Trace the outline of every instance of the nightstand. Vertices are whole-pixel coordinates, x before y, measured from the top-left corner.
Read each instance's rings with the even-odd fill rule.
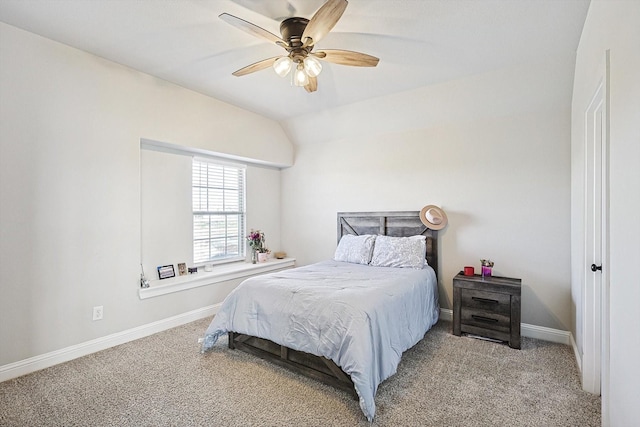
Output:
[[[468,333],[508,342],[510,347],[520,349],[521,304],[521,279],[513,278],[492,276],[483,278],[479,275],[466,276],[461,271],[453,278],[453,334],[459,336],[463,333]]]

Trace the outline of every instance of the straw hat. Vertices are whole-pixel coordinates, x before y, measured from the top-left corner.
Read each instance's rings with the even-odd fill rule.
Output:
[[[442,209],[437,206],[433,205],[427,205],[421,210],[420,214],[420,218],[423,224],[427,226],[430,229],[434,230],[438,230],[442,229],[446,226],[448,221],[447,217],[445,213]]]

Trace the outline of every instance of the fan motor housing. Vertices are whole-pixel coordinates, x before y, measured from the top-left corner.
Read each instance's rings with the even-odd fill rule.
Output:
[[[293,17],[284,20],[280,26],[280,31],[283,39],[288,42],[289,46],[292,48],[301,47],[303,43],[301,39],[305,29],[310,20],[298,17]]]

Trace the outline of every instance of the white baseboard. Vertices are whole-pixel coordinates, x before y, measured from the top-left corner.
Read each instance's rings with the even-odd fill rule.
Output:
[[[440,318],[441,320],[452,321],[453,319],[452,311],[453,310],[449,309],[440,308]]]
[[[522,323],[521,326],[521,335],[525,337],[533,338],[567,345],[571,345],[571,336],[570,332],[551,328]]]
[[[0,382],[24,375],[106,349],[118,345],[151,335],[169,329],[206,317],[213,316],[218,310],[221,304],[215,304],[151,323],[89,341],[6,365],[0,366]]]
[[[573,349],[575,358],[577,363],[577,365],[579,372],[582,372],[582,358],[579,351],[573,335],[572,333],[570,336],[571,345]]]
[[[539,326],[522,323],[521,326],[521,336],[559,343],[567,345],[572,345],[573,338],[570,332]],[[445,320],[452,321],[453,318],[452,309],[446,309],[440,308],[440,319]],[[574,345],[574,351],[577,349]]]

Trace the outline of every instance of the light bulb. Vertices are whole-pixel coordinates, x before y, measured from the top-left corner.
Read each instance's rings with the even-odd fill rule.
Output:
[[[275,71],[280,77],[284,77],[288,74],[292,67],[292,61],[287,55],[278,59],[273,63],[273,67]]]
[[[299,63],[296,69],[293,74],[293,77],[294,85],[303,87],[309,84],[309,77],[306,73],[304,69],[303,63]]]
[[[304,60],[304,66],[305,70],[309,77],[317,77],[322,70],[322,66],[320,62],[315,57],[311,56],[307,56]]]

